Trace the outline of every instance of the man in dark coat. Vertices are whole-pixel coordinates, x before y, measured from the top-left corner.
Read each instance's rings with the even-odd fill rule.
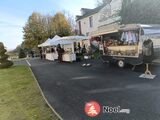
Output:
[[[64,49],[61,48],[60,44],[57,45],[58,58],[59,62],[60,62],[64,61],[62,60],[62,56],[64,52]]]

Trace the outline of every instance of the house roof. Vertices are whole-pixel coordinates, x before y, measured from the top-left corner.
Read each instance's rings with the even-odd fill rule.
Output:
[[[99,12],[106,4],[104,4],[100,6],[93,9],[88,9],[86,13],[85,14],[81,16],[77,16],[77,17],[76,21],[80,20],[84,18],[92,15]]]

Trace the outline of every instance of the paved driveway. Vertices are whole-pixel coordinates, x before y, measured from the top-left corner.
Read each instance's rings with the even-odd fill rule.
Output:
[[[156,66],[151,66],[152,73],[158,75],[154,80],[150,80],[144,79],[139,78],[139,75],[143,73],[143,68],[141,67],[136,68],[136,71],[131,71],[130,67],[123,69],[121,69],[113,66],[109,66],[99,61],[92,61],[92,67],[85,68],[80,66],[82,63],[62,63],[62,64],[55,62],[51,62],[43,60],[29,60],[32,69],[45,95],[50,103],[53,107],[60,115],[64,120],[159,120],[160,118],[160,67]],[[87,117],[84,111],[84,107],[86,102],[90,101],[92,100],[96,101],[102,106],[106,106],[115,107],[120,106],[121,108],[130,109],[132,113],[128,114],[117,114],[103,113],[103,110],[98,116],[93,118]]]

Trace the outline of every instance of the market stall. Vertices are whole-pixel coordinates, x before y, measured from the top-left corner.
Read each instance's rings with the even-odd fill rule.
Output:
[[[74,42],[70,40],[66,40],[60,39],[58,41],[54,41],[51,43],[52,45],[57,46],[59,44],[60,44],[62,48],[63,48],[65,52],[64,52],[62,57],[63,61],[69,62],[76,61],[76,56],[74,52]]]
[[[58,54],[56,48],[56,47],[59,43],[60,45],[64,50],[66,52],[64,52],[62,57],[63,59],[63,61],[71,62],[76,61],[76,53],[79,52],[77,53],[81,52],[81,48],[85,45],[86,47],[90,46],[90,42],[88,37],[84,36],[72,36],[60,37],[56,35],[53,39],[49,39],[45,42],[37,46],[40,47],[42,50],[42,54],[46,57],[44,58],[50,60],[54,60],[58,59]],[[79,46],[79,50],[78,48]]]
[[[84,36],[69,36],[65,37],[61,37],[59,40],[51,42],[51,44],[57,46],[59,43],[64,50],[65,51],[62,57],[63,61],[70,62],[76,61],[76,56],[77,58],[76,53],[77,53],[76,48],[79,43],[81,47],[82,46],[85,44],[87,46],[89,46],[89,41],[88,37]]]
[[[48,60],[53,60],[53,61],[57,59],[58,59],[58,55],[56,50],[56,46],[51,44],[51,43],[60,39],[61,37],[60,38],[57,34],[54,38],[50,39],[50,38],[43,43],[37,46],[41,48],[42,53],[41,53],[43,57],[44,58]]]

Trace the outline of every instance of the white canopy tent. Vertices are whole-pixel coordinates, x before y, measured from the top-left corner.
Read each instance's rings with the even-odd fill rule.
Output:
[[[67,62],[76,61],[76,54],[74,48],[74,44],[75,42],[79,42],[85,40],[89,40],[89,37],[85,36],[65,36],[67,37],[62,37],[54,41],[52,41],[51,40],[50,45],[55,46],[57,46],[59,43],[65,51],[65,52],[62,57],[63,57],[63,61],[69,61]]]
[[[89,40],[89,37],[85,36],[73,36],[59,37],[57,34],[53,39],[49,39],[45,42],[39,45],[38,46],[38,47],[42,47],[42,49],[50,49],[50,51],[53,47],[55,50],[55,52],[48,52],[50,53],[46,52],[44,53],[46,57],[46,59],[53,60],[57,59],[58,57],[57,50],[56,52],[56,47],[59,43],[65,51],[65,53],[63,55],[63,61],[75,61],[76,59],[76,54],[74,50],[74,44],[75,42],[79,42],[85,40]]]
[[[67,37],[62,37],[56,38],[58,39],[53,41],[53,39],[50,43],[50,45],[56,45],[61,44],[62,45],[73,44],[73,42],[77,42],[82,40],[86,40],[90,38],[86,36],[65,36]]]
[[[52,44],[51,43],[60,39],[61,37],[57,35],[55,35],[55,37],[51,39],[50,38],[43,43],[37,46],[39,47],[43,47],[52,46]]]
[[[55,37],[51,39],[50,38],[46,41],[43,43],[37,46],[39,47],[43,47],[56,45],[61,44],[63,45],[68,44],[72,44],[73,42],[77,42],[82,40],[86,40],[90,38],[86,36],[72,36],[60,37],[57,35],[55,35]]]
[[[58,56],[56,50],[53,49],[55,49],[51,43],[60,40],[58,39],[62,38],[57,35],[55,35],[54,38],[46,40],[45,42],[37,46],[40,47],[41,47],[43,52],[42,51],[42,56],[46,56],[43,58],[50,60],[54,60],[58,58]],[[54,51],[56,52],[52,52],[52,50]]]
[[[43,43],[39,45],[38,46],[38,47],[42,47],[49,46],[50,45],[50,41],[53,39],[48,38],[50,39],[48,39]]]

